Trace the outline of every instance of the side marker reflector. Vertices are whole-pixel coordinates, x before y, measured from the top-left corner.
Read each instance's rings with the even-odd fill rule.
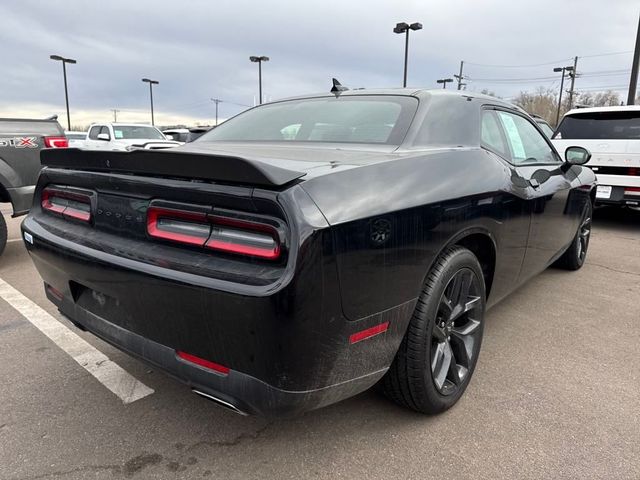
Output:
[[[382,333],[388,330],[389,322],[386,322],[350,335],[349,339],[349,343],[352,344],[356,343]]]
[[[227,375],[230,370],[228,367],[209,361],[182,351],[176,351],[177,356],[182,359],[186,361],[222,374]]]

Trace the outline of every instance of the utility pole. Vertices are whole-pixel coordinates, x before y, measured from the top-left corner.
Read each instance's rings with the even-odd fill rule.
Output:
[[[571,84],[569,94],[569,101],[568,110],[571,110],[573,106],[575,80],[577,75],[577,69],[578,57],[577,55],[574,59],[573,71],[569,73],[569,74],[571,78]]]
[[[117,123],[117,114],[120,110],[115,109],[111,109],[112,113],[113,111],[114,119],[114,123]]]
[[[462,86],[464,86],[467,84],[463,83],[463,71],[464,61],[461,61],[460,64],[459,74],[457,75],[453,75],[457,80],[457,90],[462,90]]]
[[[211,102],[212,100],[215,104],[215,125],[218,126],[218,106],[221,101],[223,100],[211,98]]]
[[[635,103],[636,92],[638,80],[638,75],[640,67],[640,20],[639,18],[638,29],[636,39],[635,48],[629,87],[627,105],[634,105]]]

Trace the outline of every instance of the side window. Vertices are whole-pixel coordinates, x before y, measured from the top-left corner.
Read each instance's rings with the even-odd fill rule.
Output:
[[[484,110],[482,114],[481,137],[481,144],[492,150],[507,159],[510,159],[509,149],[506,143],[498,120],[493,110]]]
[[[506,135],[508,144],[510,148],[512,160],[514,164],[535,163],[559,163],[559,160],[541,133],[526,119],[522,116],[502,111],[497,111],[497,115]]]
[[[88,138],[93,140],[97,140],[97,137],[100,132],[101,127],[99,126],[93,126],[90,130],[88,136]]]

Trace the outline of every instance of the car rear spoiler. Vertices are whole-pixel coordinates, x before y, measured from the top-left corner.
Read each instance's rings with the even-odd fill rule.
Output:
[[[134,150],[129,152],[109,151],[91,151],[74,148],[65,148],[61,149],[42,149],[40,156],[42,165],[48,167],[103,172],[138,174],[167,177],[207,180],[271,187],[279,187],[302,177],[305,173],[286,169],[253,159],[227,155],[176,151],[172,149],[158,150]]]

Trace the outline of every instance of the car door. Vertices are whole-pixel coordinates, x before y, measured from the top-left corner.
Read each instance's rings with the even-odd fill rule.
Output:
[[[581,210],[577,208],[570,208],[570,191],[580,184],[575,169],[567,168],[549,141],[532,120],[519,112],[503,109],[495,109],[493,113],[498,119],[508,145],[513,182],[526,186],[527,203],[531,213],[531,220],[525,257],[521,271],[521,281],[542,271],[559,256],[574,238],[580,218]]]
[[[85,148],[90,150],[94,150],[98,149],[99,144],[98,135],[100,133],[101,127],[100,125],[93,125],[90,129],[88,133],[87,138],[85,142]]]

